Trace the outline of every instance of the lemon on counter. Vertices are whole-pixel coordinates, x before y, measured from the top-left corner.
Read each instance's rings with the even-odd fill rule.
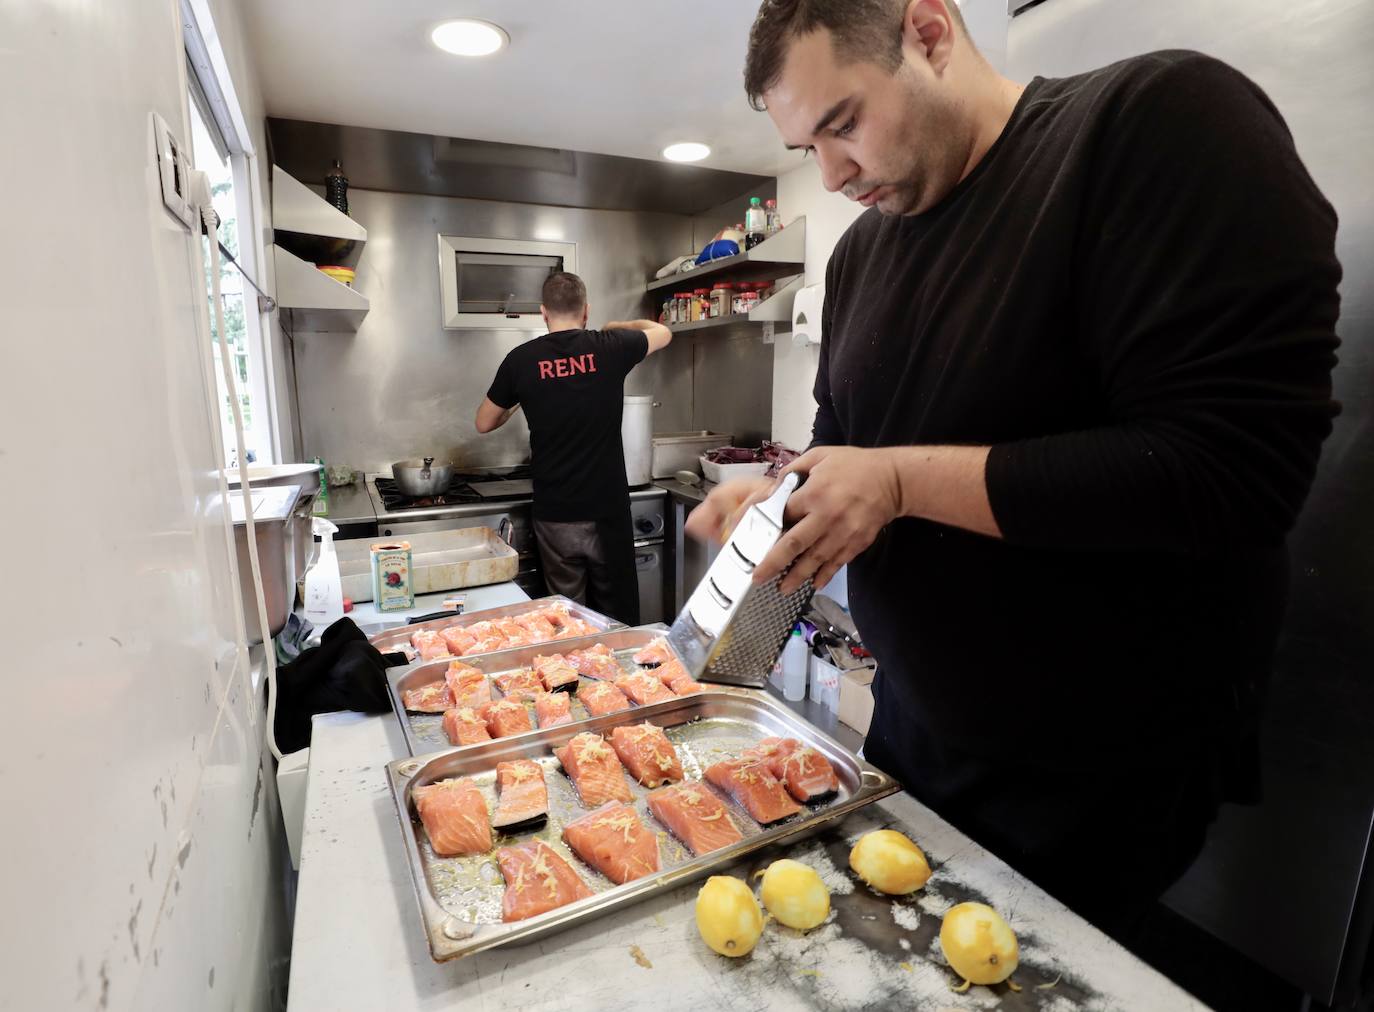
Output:
[[[950,966],[969,983],[984,985],[997,984],[1007,979],[1016,970],[1019,959],[1019,948],[1016,936],[1004,919],[991,907],[977,902],[965,902],[955,906],[946,913],[942,922],[940,934],[941,947]]]
[[[753,949],[763,931],[763,916],[751,889],[744,881],[730,876],[712,876],[703,884],[696,901],[695,912],[698,929],[703,939],[711,949],[724,956],[737,957],[746,955]]]
[[[809,866],[791,859],[780,859],[769,865],[762,878],[761,893],[763,904],[772,916],[783,925],[800,930],[810,930],[825,920],[830,910],[830,898],[828,890],[817,872]]]
[[[896,895],[905,895],[920,889],[931,876],[931,870],[923,851],[905,835],[892,830],[877,830],[865,834],[852,849],[850,856],[850,866],[866,883],[881,892]]]

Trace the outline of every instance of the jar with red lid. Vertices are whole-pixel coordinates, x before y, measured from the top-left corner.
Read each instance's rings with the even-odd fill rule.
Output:
[[[734,284],[727,282],[718,282],[713,285],[711,292],[711,316],[715,318],[731,315],[733,311]]]
[[[709,306],[710,290],[704,287],[694,289],[691,306],[691,318],[695,322],[709,318]]]

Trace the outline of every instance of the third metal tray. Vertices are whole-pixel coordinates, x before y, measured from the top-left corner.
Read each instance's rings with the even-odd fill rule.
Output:
[[[625,628],[624,624],[560,595],[555,595],[487,609],[397,627],[371,636],[368,641],[381,652],[404,651],[411,654],[410,639],[416,631],[467,627],[483,621],[514,617],[555,605],[563,605],[572,617],[582,619],[598,629]],[[565,641],[551,639],[544,646]],[[468,661],[470,657],[464,656],[463,660]]]

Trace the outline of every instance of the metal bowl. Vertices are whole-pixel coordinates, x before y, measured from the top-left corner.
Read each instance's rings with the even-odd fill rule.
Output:
[[[393,477],[400,492],[405,495],[415,497],[428,497],[440,495],[447,489],[452,477],[454,468],[450,461],[438,461],[433,457],[426,457],[421,460],[406,460],[393,463],[392,468]]]

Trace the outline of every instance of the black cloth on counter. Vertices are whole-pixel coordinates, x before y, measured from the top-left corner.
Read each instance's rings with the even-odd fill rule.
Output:
[[[387,688],[385,669],[409,663],[404,653],[381,653],[367,641],[367,637],[351,619],[344,617],[322,632],[320,646],[303,651],[295,661],[278,669],[276,676],[277,695],[274,730],[277,747],[284,755],[310,745],[312,715],[347,710],[370,714],[382,713],[391,709]]]
[[[629,503],[621,434],[625,377],[648,353],[648,336],[637,330],[596,331],[579,329],[551,333],[513,348],[503,360],[486,397],[503,410],[521,405],[529,427],[534,498],[533,513],[537,519],[570,522],[615,518]]]
[[[1289,575],[1285,539],[1306,497],[1337,407],[1331,398],[1341,271],[1334,252],[1336,216],[1305,170],[1282,118],[1257,86],[1227,65],[1195,53],[1167,52],[1135,58],[1068,79],[1034,79],[988,154],[939,205],[915,217],[860,216],[837,245],[829,267],[813,443],[861,446],[991,445],[986,484],[1003,541],[912,518],[893,522],[849,568],[850,601],[859,632],[880,663],[870,757],[923,800],[1034,873],[1074,827],[1098,840],[1122,840],[1128,816],[1170,829],[1154,855],[1177,875],[1215,809],[1216,795],[1252,800],[1258,790],[1256,722],[1286,604]],[[1114,806],[1109,825],[1090,821]]]

